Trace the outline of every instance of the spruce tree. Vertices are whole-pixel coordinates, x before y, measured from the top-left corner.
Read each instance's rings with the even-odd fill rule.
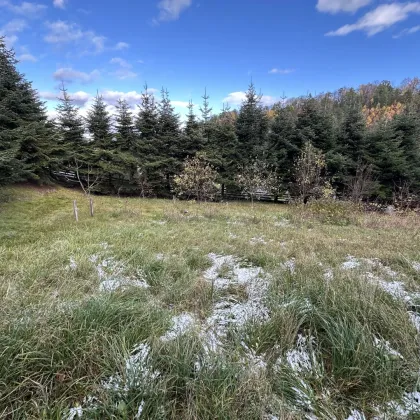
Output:
[[[84,132],[85,132],[83,119],[79,114],[79,108],[74,104],[64,85],[60,88],[61,94],[59,98],[59,102],[56,108],[57,115],[56,120],[56,124],[60,138],[60,143],[67,151],[67,155],[64,160],[68,163],[74,162],[74,159],[84,159],[86,150],[86,141],[84,137]]]
[[[86,126],[91,136],[94,146],[103,149],[110,149],[112,146],[111,121],[111,116],[107,110],[107,106],[102,97],[98,92],[91,107],[86,116]]]
[[[204,140],[203,135],[200,129],[200,125],[194,112],[194,105],[191,100],[189,101],[187,119],[185,124],[185,128],[183,132],[181,146],[184,158],[189,157],[193,157],[202,149],[204,144]]]
[[[202,95],[203,103],[202,105],[199,109],[201,113],[202,123],[203,136],[206,143],[208,143],[212,134],[212,126],[211,121],[212,113],[212,109],[210,106],[209,101],[210,97],[207,93],[207,89],[206,88],[203,97]]]
[[[237,137],[238,137],[241,160],[243,164],[253,161],[257,157],[261,158],[265,153],[267,145],[267,137],[269,125],[267,115],[261,104],[262,95],[257,93],[254,85],[251,81],[245,99],[242,104],[237,121]]]
[[[16,68],[17,61],[13,50],[7,49],[3,40],[0,36],[0,185],[30,179],[45,180],[50,177],[52,158],[55,149],[54,134],[51,125],[47,124],[47,119],[45,109],[32,86]]]
[[[132,114],[130,110],[129,104],[124,100],[119,99],[116,106],[115,124],[115,128],[117,136],[117,143],[121,151],[130,151],[134,156],[138,154],[136,137],[135,132],[135,128]]]

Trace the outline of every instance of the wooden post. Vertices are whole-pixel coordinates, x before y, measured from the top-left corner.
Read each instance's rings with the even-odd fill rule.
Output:
[[[89,199],[90,209],[90,214],[92,218],[94,215],[94,208],[93,199],[91,198]]]
[[[77,203],[75,199],[73,202],[74,217],[75,215],[76,222],[78,222],[78,212]]]

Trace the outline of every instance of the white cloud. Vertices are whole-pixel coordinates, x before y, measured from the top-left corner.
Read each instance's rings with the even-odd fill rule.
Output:
[[[325,12],[335,14],[341,12],[355,12],[360,9],[370,4],[374,0],[318,0],[317,9],[321,12]]]
[[[223,99],[222,103],[227,103],[232,106],[240,106],[242,103],[246,98],[246,92],[242,91],[238,91],[240,92],[233,92],[228,94],[228,96]],[[277,102],[279,100],[276,98],[271,96],[265,95],[264,94],[261,98],[261,104],[264,106],[270,106]]]
[[[84,47],[87,49],[84,53],[88,52],[89,47],[93,48],[93,53],[99,53],[105,50],[105,45],[106,37],[98,35],[92,31],[83,31],[80,26],[74,23],[70,23],[59,20],[54,22],[47,22],[46,25],[50,32],[44,37],[45,41],[52,44],[76,44]]]
[[[111,65],[112,64],[116,64],[124,68],[132,68],[132,65],[125,60],[121,58],[117,57],[115,57],[110,60]]]
[[[189,102],[183,101],[172,100],[171,103],[174,107],[183,108],[187,108],[189,104]]]
[[[133,107],[141,102],[141,93],[134,91],[126,92],[106,90],[101,92],[101,94],[105,102],[110,105],[115,105],[119,99],[126,100],[129,105]]]
[[[159,15],[155,23],[160,22],[177,20],[182,12],[186,9],[191,6],[193,0],[162,0],[158,2],[158,7],[160,11]]]
[[[19,5],[15,5],[8,0],[0,0],[0,7],[4,7],[13,13],[24,16],[30,18],[36,18],[40,16],[47,8],[47,6],[37,3],[23,2]]]
[[[13,46],[18,41],[18,37],[16,34],[21,32],[27,28],[27,25],[25,21],[21,19],[14,19],[9,22],[0,28],[0,36],[4,36],[6,44],[9,48]]]
[[[412,2],[408,3],[402,3],[384,4],[379,6],[372,11],[366,14],[354,24],[348,24],[343,26],[336,31],[332,31],[326,34],[328,36],[344,36],[356,31],[362,31],[366,32],[368,36],[372,36],[380,32],[381,32],[397,23],[405,20],[413,13],[420,13],[420,2]]]
[[[54,7],[58,8],[65,9],[66,4],[66,0],[54,0],[53,3]]]
[[[111,73],[110,74],[117,77],[118,79],[123,80],[137,77],[137,73],[134,72],[129,69],[125,68],[121,68]]]
[[[68,92],[69,95],[71,99],[72,99],[74,103],[80,106],[85,105],[93,96],[90,94],[86,92],[82,91],[78,91],[73,93]],[[58,100],[61,96],[61,92],[57,92],[41,91],[39,94],[42,99],[53,101],[58,101]]]
[[[117,50],[121,50],[128,49],[130,45],[128,43],[124,42],[119,42],[115,45],[114,49]]]
[[[296,70],[292,69],[283,69],[273,68],[267,73],[272,74],[280,74],[284,75],[292,73]]]
[[[32,62],[36,62],[39,60],[36,57],[31,54],[27,53],[24,53],[17,57],[17,59],[21,62],[27,61]]]
[[[55,80],[63,81],[68,83],[72,83],[74,81],[78,81],[85,84],[95,81],[100,75],[100,73],[98,70],[94,70],[90,73],[87,73],[75,70],[71,68],[59,68],[53,75]]]
[[[393,36],[394,40],[395,39],[408,35],[410,35],[416,33],[420,31],[420,25],[414,27],[405,29],[398,34]]]

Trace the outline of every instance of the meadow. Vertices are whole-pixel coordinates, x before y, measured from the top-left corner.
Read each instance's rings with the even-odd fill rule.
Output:
[[[420,218],[417,214],[390,215],[362,212],[347,203],[321,202],[303,206],[240,202],[214,203],[94,196],[95,216],[90,217],[88,199],[80,191],[54,187],[14,186],[0,191],[0,418],[15,419],[341,419],[420,419]],[[79,222],[73,218],[72,200],[78,200]]]

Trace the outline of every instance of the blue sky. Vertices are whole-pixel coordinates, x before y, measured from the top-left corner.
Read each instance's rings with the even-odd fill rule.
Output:
[[[264,95],[263,102],[269,106],[284,94],[289,97],[326,91],[384,79],[399,83],[405,78],[419,75],[420,53],[420,1],[400,2],[389,0],[122,0],[38,0],[34,1],[0,0],[0,35],[6,36],[6,42],[16,50],[20,69],[40,92],[49,109],[53,108],[58,86],[63,79],[71,94],[84,111],[98,89],[111,107],[119,97],[124,97],[133,105],[137,102],[146,80],[150,88],[158,90],[163,86],[167,87],[178,112],[184,115],[189,98],[198,104],[206,86],[215,112],[219,112],[224,100],[234,107],[239,105],[251,78]]]

